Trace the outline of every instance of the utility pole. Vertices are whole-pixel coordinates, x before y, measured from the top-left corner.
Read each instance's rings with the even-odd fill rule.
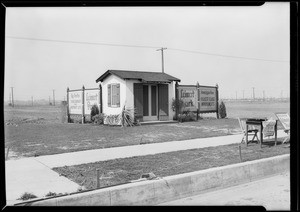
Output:
[[[14,103],[13,92],[13,87],[11,87],[12,101],[12,107],[14,107]]]
[[[53,106],[55,106],[55,90],[53,90]]]
[[[253,100],[255,100],[255,94],[254,89],[256,88],[252,87],[253,91]]]
[[[164,73],[164,58],[163,51],[167,49],[168,48],[163,48],[162,46],[162,48],[155,50],[157,51],[161,51],[162,55],[162,73]]]

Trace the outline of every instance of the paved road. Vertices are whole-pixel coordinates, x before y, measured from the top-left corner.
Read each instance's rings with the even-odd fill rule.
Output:
[[[202,194],[173,201],[167,202],[160,205],[202,205],[208,206],[212,205],[217,206],[252,206],[250,205],[263,206],[267,210],[290,210],[290,176],[289,171],[285,173],[270,177],[244,184]]]

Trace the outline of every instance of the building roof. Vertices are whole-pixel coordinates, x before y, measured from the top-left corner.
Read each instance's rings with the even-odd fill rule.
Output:
[[[174,77],[165,73],[159,72],[151,72],[135,71],[115,70],[108,70],[96,80],[96,82],[97,84],[100,80],[102,83],[104,79],[110,75],[115,75],[123,79],[132,79],[139,80],[143,82],[165,83],[169,83],[173,81],[177,81],[180,82],[180,79]]]

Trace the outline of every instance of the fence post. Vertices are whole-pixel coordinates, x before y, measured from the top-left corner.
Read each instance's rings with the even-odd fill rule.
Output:
[[[100,188],[100,178],[99,180],[100,176],[100,170],[99,169],[95,170],[97,171],[97,188]]]
[[[69,106],[69,87],[67,87],[67,123],[70,123],[70,119]]]
[[[82,124],[86,123],[85,122],[85,117],[84,102],[84,94],[85,88],[83,85],[82,90]]]
[[[218,88],[218,84],[216,84],[216,111],[217,119],[219,119],[219,95]]]
[[[200,87],[199,89],[200,86],[198,80],[196,85],[197,91],[197,121],[199,117],[198,117],[200,113]]]
[[[178,120],[178,115],[179,111],[178,110],[177,103],[179,102],[178,87],[178,83],[176,80],[175,87],[175,115],[177,122]]]
[[[102,102],[102,87],[100,83],[99,86],[99,112],[100,114],[103,113]]]

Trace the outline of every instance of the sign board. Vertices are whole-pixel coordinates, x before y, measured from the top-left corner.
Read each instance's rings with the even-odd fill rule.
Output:
[[[85,90],[84,97],[84,108],[85,112],[83,112],[87,115],[90,115],[91,110],[92,106],[96,104],[98,107],[99,110],[100,94],[100,93],[99,89],[96,90]]]
[[[72,114],[82,114],[82,91],[70,91],[69,93],[68,91],[69,103],[69,113]]]
[[[286,129],[290,129],[290,118],[288,114],[286,113],[276,113],[276,115],[284,127]]]
[[[200,112],[211,111],[217,111],[217,88],[215,87],[210,87],[200,86],[199,89],[199,98]]]
[[[195,86],[180,86],[179,88],[178,86],[179,97],[182,101],[183,99],[185,109],[187,109],[191,111],[196,111],[198,103],[197,105],[198,94],[197,87]]]

